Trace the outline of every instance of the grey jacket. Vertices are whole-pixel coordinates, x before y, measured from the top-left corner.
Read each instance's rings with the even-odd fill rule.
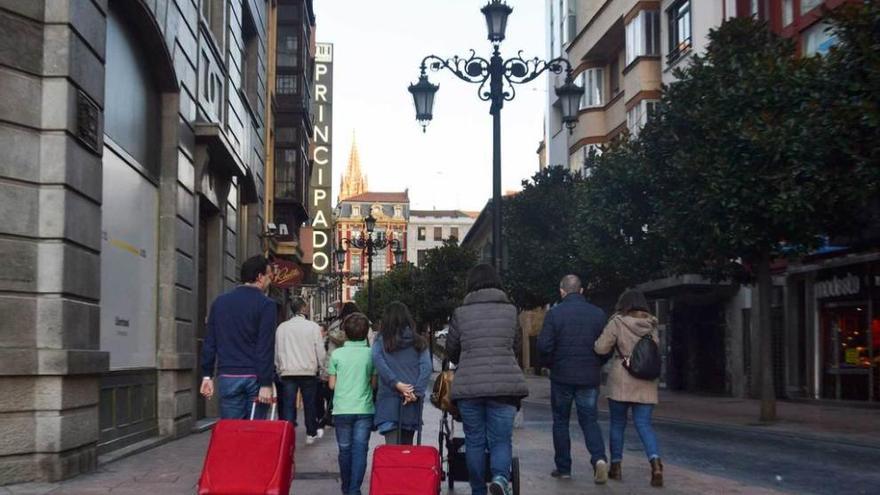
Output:
[[[465,298],[463,304],[455,310],[450,323],[446,346],[449,359],[458,366],[452,388],[452,400],[495,397],[526,397],[529,392],[523,373],[517,362],[514,350],[521,341],[517,310],[509,301],[503,291],[496,289],[483,289],[469,293]]]

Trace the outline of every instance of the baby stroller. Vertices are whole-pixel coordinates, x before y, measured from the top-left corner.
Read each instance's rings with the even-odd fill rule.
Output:
[[[465,457],[465,438],[460,436],[455,436],[456,422],[461,422],[461,418],[453,415],[447,408],[441,407],[436,403],[442,412],[439,431],[438,445],[441,461],[441,481],[445,480],[450,491],[454,490],[455,482],[469,482],[469,475]],[[520,460],[515,455],[512,459],[510,481],[512,489],[514,495],[520,495]],[[487,471],[485,475],[488,483],[491,478],[489,459],[489,451],[485,453],[487,459],[486,464]],[[448,361],[443,361],[443,371],[449,371]],[[435,395],[438,390],[435,385]],[[431,402],[435,402],[433,396]]]

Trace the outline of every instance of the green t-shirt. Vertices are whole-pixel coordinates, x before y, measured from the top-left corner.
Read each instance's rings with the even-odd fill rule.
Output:
[[[328,368],[328,374],[336,377],[333,401],[333,415],[350,414],[374,414],[375,410],[373,402],[371,379],[375,372],[372,360],[371,351],[366,340],[362,341],[346,341],[342,347],[337,349],[332,353]]]

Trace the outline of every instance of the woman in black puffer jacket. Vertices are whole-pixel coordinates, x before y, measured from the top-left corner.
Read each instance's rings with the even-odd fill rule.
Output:
[[[514,419],[522,398],[528,395],[528,386],[514,354],[521,341],[517,310],[501,289],[501,280],[490,265],[482,264],[473,268],[468,274],[467,293],[463,304],[456,309],[450,322],[447,343],[447,352],[451,361],[458,365],[452,389],[452,400],[456,402],[461,415],[465,433],[466,455],[472,493],[476,495],[486,495],[485,473],[486,469],[484,452],[489,448],[492,479],[488,490],[494,495],[507,495],[511,494],[510,477],[512,458],[512,436]]]

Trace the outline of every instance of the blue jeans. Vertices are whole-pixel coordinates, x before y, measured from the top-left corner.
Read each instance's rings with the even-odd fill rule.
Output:
[[[373,414],[343,414],[334,416],[336,436],[338,448],[338,460],[342,485],[342,493],[348,495],[361,495],[360,489],[365,475],[367,463],[368,450],[373,418]]]
[[[233,377],[221,375],[217,379],[217,391],[219,398],[220,415],[222,419],[249,419],[253,402],[259,394],[259,384],[256,377]],[[259,419],[265,418],[267,410],[265,405],[261,404],[257,406],[254,418]]]
[[[651,418],[654,405],[628,402],[621,402],[609,399],[610,425],[610,450],[612,462],[621,462],[623,454],[624,436],[627,420],[627,409],[632,408],[633,422],[643,445],[646,455],[649,460],[660,457],[657,439],[651,424]]]
[[[513,425],[516,412],[515,406],[487,398],[459,400],[457,404],[461,414],[465,439],[465,455],[472,495],[483,495],[487,493],[485,474],[486,474],[486,455],[487,447],[490,455],[490,470],[493,478],[500,476],[509,481],[512,461],[512,443]]]
[[[572,466],[569,426],[572,402],[575,404],[578,421],[582,430],[587,448],[591,457],[590,461],[593,466],[600,460],[606,460],[604,444],[601,430],[598,423],[598,416],[597,405],[599,393],[598,387],[575,386],[551,381],[551,398],[553,418],[553,441],[557,471],[570,475]]]
[[[316,399],[318,383],[316,377],[308,376],[285,376],[281,378],[281,386],[279,394],[283,400],[279,400],[281,407],[280,415],[281,419],[292,422],[296,427],[297,413],[297,401],[296,399],[298,390],[302,392],[304,411],[306,432],[308,436],[313,436],[317,435],[317,424],[318,420],[316,410]]]

